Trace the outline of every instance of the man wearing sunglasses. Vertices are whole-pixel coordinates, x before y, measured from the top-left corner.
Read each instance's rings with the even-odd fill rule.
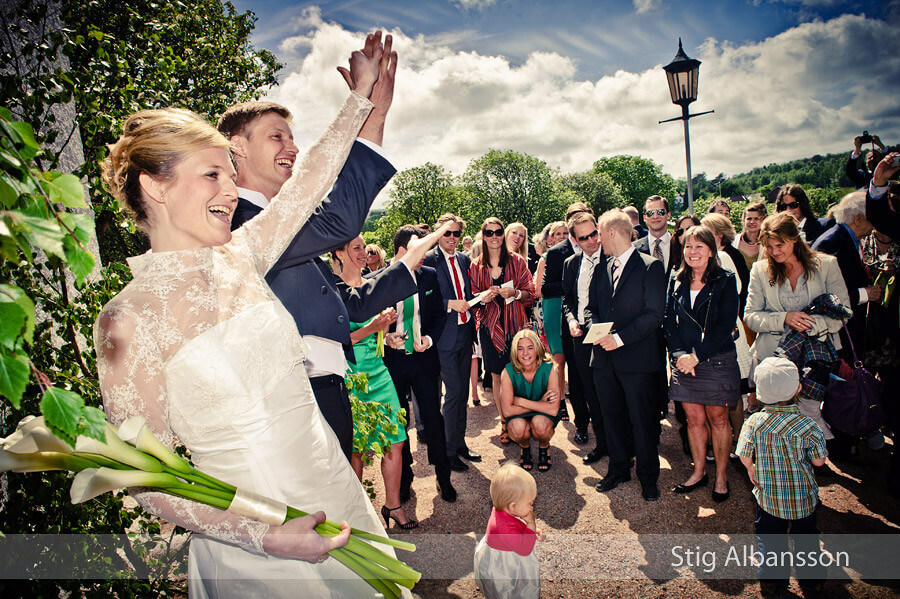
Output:
[[[440,216],[435,225],[435,229],[450,221],[449,228],[439,240],[437,247],[429,251],[424,261],[425,265],[436,270],[446,317],[443,330],[438,338],[437,347],[441,378],[445,387],[445,393],[442,411],[445,426],[446,446],[450,467],[454,471],[468,471],[468,466],[461,458],[480,462],[482,457],[467,447],[465,440],[467,421],[467,405],[469,394],[469,382],[475,329],[473,316],[469,309],[468,301],[473,297],[469,272],[470,258],[457,250],[465,223],[462,219],[449,213]]]
[[[658,195],[652,195],[645,200],[643,216],[648,229],[648,236],[633,242],[634,247],[641,253],[649,255],[661,261],[664,267],[665,279],[668,280],[674,266],[671,257],[671,235],[668,230],[668,222],[670,215],[669,203],[666,199]],[[668,408],[668,378],[664,365],[661,370],[653,375],[653,393],[659,407],[660,419],[664,418]],[[661,354],[665,356],[666,348],[664,332],[661,325],[657,334],[657,340]],[[665,288],[661,291],[665,296]]]
[[[544,254],[545,262],[545,271],[541,291],[543,298],[561,298],[563,294],[563,283],[564,263],[571,256],[582,251],[571,234],[566,241],[562,241],[553,246]],[[585,444],[589,441],[588,430],[590,415],[584,393],[579,377],[570,375],[568,397],[572,405],[576,430],[573,440],[578,444]],[[564,325],[561,317],[560,322],[550,322],[545,318],[544,327],[559,326],[566,363],[574,363],[576,358],[574,352],[574,342],[569,331],[569,327]],[[584,202],[576,202],[568,206],[566,213],[566,222],[579,213],[594,213]],[[569,419],[565,410],[565,399],[560,404],[560,414],[566,414],[563,420]]]
[[[576,241],[582,251],[568,258],[564,265],[562,311],[563,319],[573,341],[574,362],[569,362],[570,377],[578,377],[588,408],[595,437],[595,447],[582,459],[585,464],[595,463],[607,454],[607,445],[603,419],[598,399],[596,394],[590,362],[593,346],[584,344],[582,338],[586,331],[585,311],[587,307],[591,282],[596,268],[605,269],[606,262],[603,250],[601,246],[595,217],[589,213],[578,213],[568,220],[567,227],[570,234]]]

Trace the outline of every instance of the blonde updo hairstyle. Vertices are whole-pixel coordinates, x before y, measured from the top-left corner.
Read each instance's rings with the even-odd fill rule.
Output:
[[[102,164],[102,177],[106,188],[130,213],[138,227],[146,232],[150,225],[148,211],[139,180],[140,174],[145,173],[156,179],[165,181],[173,179],[175,168],[189,153],[209,148],[229,148],[229,141],[209,123],[195,113],[184,109],[166,108],[139,111],[128,117],[123,126],[122,134],[117,142],[109,146],[109,154]]]

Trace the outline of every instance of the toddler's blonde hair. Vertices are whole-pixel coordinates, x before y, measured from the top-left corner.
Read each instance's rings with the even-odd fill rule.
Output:
[[[530,494],[536,494],[536,482],[532,475],[513,462],[503,464],[491,482],[490,493],[494,509],[504,510],[513,502],[521,501]]]

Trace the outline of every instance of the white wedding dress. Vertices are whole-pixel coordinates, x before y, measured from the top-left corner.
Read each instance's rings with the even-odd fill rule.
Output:
[[[171,447],[178,440],[190,450],[193,462],[202,472],[308,512],[325,510],[327,518],[375,533],[384,532],[376,513],[318,408],[303,366],[307,349],[292,318],[265,283],[264,276],[331,187],[372,104],[352,93],[337,117],[266,210],[235,232],[232,241],[224,246],[138,256],[129,261],[135,279],[103,309],[94,328],[101,388],[109,420],[115,424],[133,415],[143,415],[156,436]],[[269,525],[248,518],[143,488],[130,490],[147,511],[198,533],[190,543],[189,586],[191,597],[374,597],[374,590],[333,558],[317,564],[265,555],[261,543]]]

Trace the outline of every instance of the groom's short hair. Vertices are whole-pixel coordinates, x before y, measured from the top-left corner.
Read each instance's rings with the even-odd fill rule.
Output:
[[[220,116],[217,122],[217,129],[229,140],[236,135],[241,135],[252,122],[270,112],[274,112],[289,122],[293,116],[286,107],[272,102],[254,101],[248,101],[231,106]]]

